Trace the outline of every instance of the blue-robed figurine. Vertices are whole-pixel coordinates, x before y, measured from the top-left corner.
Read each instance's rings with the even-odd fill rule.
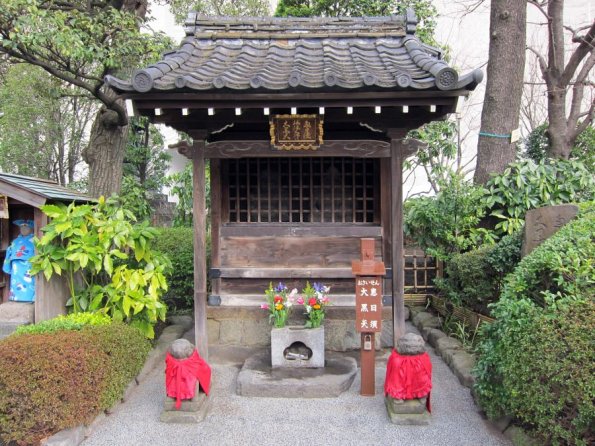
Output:
[[[33,241],[33,232],[34,224],[33,220],[16,220],[12,223],[19,226],[20,230],[20,235],[12,242],[7,251],[3,267],[3,271],[10,275],[10,285],[9,300],[19,302],[35,302],[35,279],[30,273],[31,266],[30,259],[35,253]]]

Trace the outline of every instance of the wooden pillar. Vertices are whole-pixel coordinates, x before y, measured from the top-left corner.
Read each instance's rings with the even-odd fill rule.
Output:
[[[195,345],[203,359],[208,360],[207,317],[207,298],[206,241],[206,215],[205,162],[204,156],[206,133],[200,133],[192,134],[194,141],[191,155],[193,166],[193,218],[194,240],[194,305],[195,327]]]
[[[404,258],[403,235],[403,165],[404,155],[401,146],[401,140],[396,138],[402,137],[402,133],[395,131],[389,131],[388,135],[391,139],[391,250],[392,282],[393,326],[393,345],[396,345],[398,339],[405,334],[404,281]]]

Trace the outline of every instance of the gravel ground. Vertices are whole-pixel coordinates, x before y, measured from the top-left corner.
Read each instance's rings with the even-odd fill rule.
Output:
[[[446,364],[429,347],[433,367],[432,414],[429,426],[397,426],[389,422],[383,399],[383,386],[386,360],[377,360],[375,397],[359,396],[360,379],[359,372],[351,388],[338,398],[309,399],[261,398],[248,398],[235,395],[235,381],[239,370],[237,366],[214,362],[211,407],[206,419],[201,424],[189,425],[160,423],[159,418],[165,397],[163,366],[156,368],[127,401],[118,407],[114,413],[98,424],[90,437],[84,442],[83,446],[176,445],[271,445],[290,444],[294,446],[309,445],[387,445],[428,446],[438,445],[459,446],[511,445],[490,423],[480,416],[467,388],[461,386]]]

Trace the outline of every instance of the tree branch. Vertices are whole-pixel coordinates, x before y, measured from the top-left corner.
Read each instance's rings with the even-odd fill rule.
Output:
[[[593,48],[595,41],[595,20],[591,26],[588,32],[580,41],[581,42],[570,57],[559,80],[559,85],[564,86],[568,85],[579,65],[586,55],[593,52],[594,48]]]
[[[548,21],[550,20],[550,16],[549,15],[545,9],[543,5],[543,3],[541,3],[536,0],[527,0],[527,3],[532,5],[536,7],[544,16]]]
[[[569,140],[572,141],[577,136],[573,133],[577,126],[578,120],[581,116],[581,106],[583,101],[584,89],[585,85],[583,82],[579,82],[578,79],[585,79],[595,64],[595,53],[593,51],[581,69],[577,77],[577,81],[573,87],[571,105],[568,119],[567,120],[567,127],[569,130]]]
[[[542,54],[541,54],[534,48],[530,46],[525,47],[530,51],[534,53],[538,61],[541,72],[543,77],[546,82],[548,86],[550,81],[549,76],[547,63],[546,61]]]

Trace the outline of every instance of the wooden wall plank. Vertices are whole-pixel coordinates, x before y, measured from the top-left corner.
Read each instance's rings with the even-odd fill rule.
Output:
[[[359,258],[359,237],[221,237],[221,267],[281,267],[294,268],[351,266],[351,260]],[[381,258],[381,241],[379,237],[376,244],[377,248],[377,256]]]

